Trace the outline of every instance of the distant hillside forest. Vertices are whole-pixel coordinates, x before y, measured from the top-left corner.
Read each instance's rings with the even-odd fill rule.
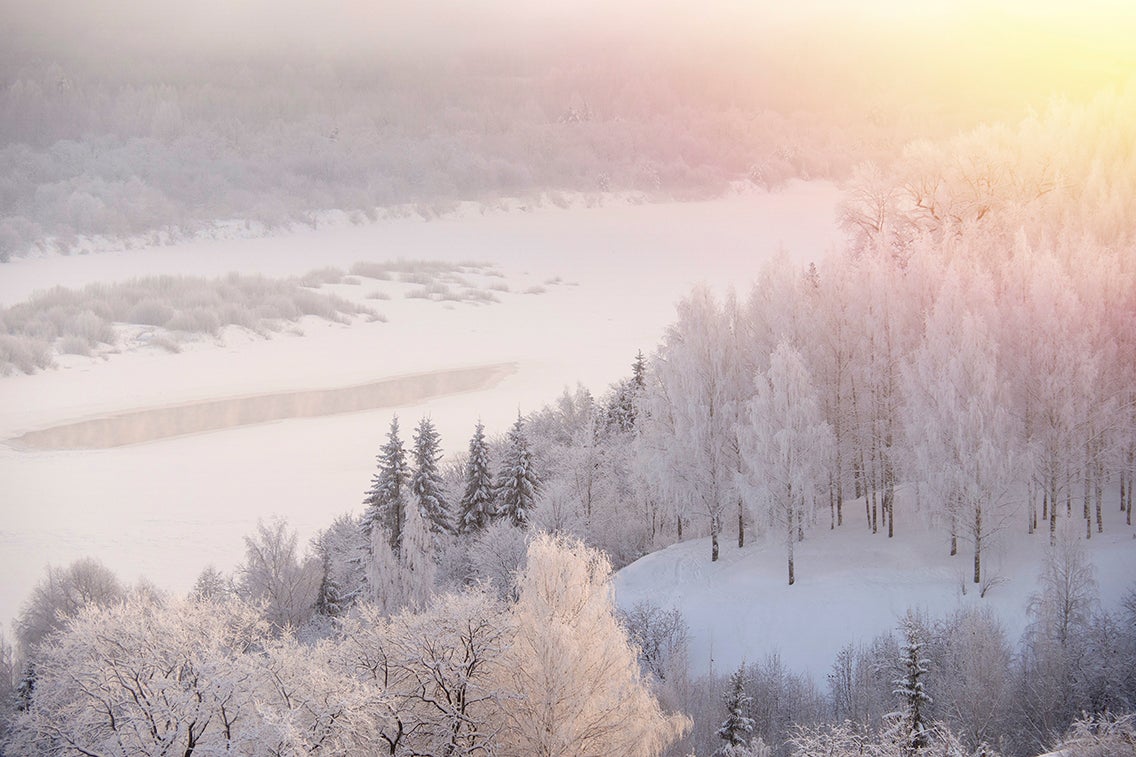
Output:
[[[564,194],[633,191],[649,198],[704,198],[720,194],[734,182],[773,190],[791,178],[847,179],[860,161],[886,163],[912,138],[939,138],[987,119],[1017,114],[1035,92],[994,99],[976,83],[950,100],[927,86],[929,74],[910,73],[885,89],[843,67],[838,51],[802,62],[790,36],[753,49],[687,59],[653,50],[560,45],[545,51],[510,55],[468,51],[436,56],[313,57],[149,55],[144,64],[107,54],[91,59],[69,49],[0,59],[0,260],[41,248],[65,252],[79,248],[80,237],[131,238],[154,244],[207,228],[216,221],[246,222],[256,231],[296,223],[312,223],[319,211],[341,210],[360,223],[391,207],[430,218],[462,201],[492,202],[505,197],[564,204]],[[884,70],[894,63],[867,47],[856,52],[864,65]]]

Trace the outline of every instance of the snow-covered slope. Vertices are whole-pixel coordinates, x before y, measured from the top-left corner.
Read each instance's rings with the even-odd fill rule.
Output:
[[[1024,525],[1011,524],[983,562],[995,584],[983,599],[970,579],[973,555],[962,542],[957,557],[950,557],[945,533],[925,528],[908,491],[897,497],[896,537],[889,540],[884,530],[874,535],[866,528],[863,503],[848,503],[845,524],[834,532],[823,526],[812,529],[796,549],[796,584],[788,587],[785,553],[779,534],[768,534],[739,550],[733,532],[723,538],[720,561],[711,563],[709,538],[689,540],[649,555],[618,572],[615,583],[618,604],[626,608],[644,600],[681,610],[690,629],[690,662],[693,672],[728,672],[744,660],[757,661],[777,652],[789,669],[809,673],[821,686],[839,648],[848,643],[869,642],[878,634],[894,629],[909,607],[926,611],[934,619],[966,604],[989,606],[998,614],[1012,644],[1019,638],[1027,623],[1026,604],[1036,585],[1049,534],[1026,535]],[[1086,547],[1095,568],[1102,606],[1115,608],[1125,593],[1136,585],[1136,527],[1128,527],[1116,509],[1117,491],[1106,493],[1105,534],[1095,534]]]

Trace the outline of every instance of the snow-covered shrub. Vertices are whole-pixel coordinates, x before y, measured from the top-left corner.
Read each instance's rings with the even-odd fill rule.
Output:
[[[269,627],[253,608],[238,602],[201,599],[160,603],[134,597],[108,608],[89,607],[76,616],[66,631],[41,648],[36,658],[36,679],[30,706],[16,718],[4,748],[11,754],[50,754],[65,751],[103,755],[240,753],[252,757],[325,751],[332,753],[373,753],[378,747],[376,728],[383,722],[384,700],[380,689],[328,667],[327,644],[303,645],[290,636],[272,640]]]
[[[216,335],[220,330],[222,321],[215,310],[203,308],[195,308],[191,310],[182,310],[177,312],[165,323],[165,327],[173,331],[181,331],[191,333]]]
[[[326,284],[337,284],[344,280],[344,272],[340,269],[331,266],[311,270],[299,278],[299,282],[301,286],[316,288]]]
[[[234,275],[213,279],[178,276],[157,276],[111,284],[94,284],[75,290],[56,287],[8,308],[0,308],[0,373],[22,372],[31,373],[50,366],[53,346],[74,354],[86,354],[116,342],[115,323],[135,324],[191,334],[218,335],[225,326],[237,326],[263,332],[283,329],[288,324],[309,315],[335,322],[345,322],[349,317],[362,314],[377,315],[338,296],[307,290],[295,279],[272,280],[257,276]],[[158,331],[147,343],[177,346]]]
[[[621,617],[634,644],[638,647],[640,664],[645,671],[662,681],[675,674],[685,674],[687,662],[688,627],[681,613],[676,609],[665,609],[647,601],[643,601],[622,612]]]
[[[321,579],[321,565],[313,557],[301,555],[297,549],[297,536],[294,530],[289,529],[284,521],[278,519],[267,524],[258,521],[256,533],[245,537],[246,558],[239,570],[238,593],[244,600],[261,607],[266,620],[277,630],[298,628],[308,621],[315,611]]]
[[[485,582],[492,586],[503,596],[512,593],[517,573],[525,563],[530,535],[522,529],[518,529],[508,522],[500,521],[490,525],[478,534],[468,548],[468,555],[472,580]]]
[[[0,375],[6,375],[14,372],[31,373],[47,368],[53,363],[47,342],[43,340],[26,336],[7,334],[0,334]]]
[[[56,348],[60,354],[67,354],[83,356],[89,356],[91,353],[91,345],[87,340],[75,335],[68,335],[60,339],[56,346]]]
[[[846,721],[840,724],[802,726],[795,729],[789,743],[793,757],[998,757],[998,752],[986,745],[982,745],[975,749],[969,749],[944,725],[936,724],[928,729],[928,745],[918,751],[912,751],[908,745],[900,743],[882,733],[869,731],[860,725]]]
[[[175,314],[174,310],[168,303],[154,299],[145,299],[131,306],[122,320],[131,323],[155,326],[165,326]]]
[[[1052,753],[1061,757],[1130,757],[1136,755],[1136,713],[1122,714],[1105,713],[1100,715],[1083,715],[1076,720],[1060,741],[1052,748]]]

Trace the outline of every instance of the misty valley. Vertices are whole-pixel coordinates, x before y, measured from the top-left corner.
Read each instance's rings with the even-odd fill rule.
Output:
[[[1136,13],[1103,0],[1075,8],[1001,0],[990,5],[706,3],[421,3],[116,2],[100,9],[70,0],[7,0],[0,36],[0,755],[392,755],[404,757],[1107,757],[1136,754],[1136,58]]]

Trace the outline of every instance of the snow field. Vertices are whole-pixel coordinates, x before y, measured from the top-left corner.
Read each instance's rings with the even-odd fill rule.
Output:
[[[896,536],[889,540],[884,529],[873,535],[864,523],[863,500],[845,502],[845,523],[835,531],[827,529],[827,512],[796,548],[796,585],[787,586],[785,550],[779,533],[768,533],[738,550],[735,531],[725,530],[718,563],[711,563],[709,537],[681,542],[647,556],[617,572],[616,599],[623,608],[645,601],[681,611],[690,629],[689,661],[694,675],[712,672],[723,676],[743,661],[756,662],[776,652],[789,670],[808,673],[821,688],[839,649],[847,644],[869,643],[879,634],[895,630],[909,608],[926,612],[933,621],[967,605],[991,607],[1003,623],[1009,641],[1015,645],[1027,625],[1027,599],[1036,589],[1049,531],[1027,535],[1024,522],[1010,524],[984,558],[987,574],[999,578],[984,598],[979,596],[980,586],[971,582],[972,552],[961,538],[957,557],[949,557],[946,529],[928,529],[908,487],[897,490]],[[1116,512],[1117,488],[1106,488],[1104,513],[1105,531],[1087,542],[1087,554],[1094,564],[1102,608],[1116,609],[1127,592],[1136,586],[1136,529],[1125,525],[1123,513]],[[1076,501],[1071,525],[1080,539],[1084,536]]]

